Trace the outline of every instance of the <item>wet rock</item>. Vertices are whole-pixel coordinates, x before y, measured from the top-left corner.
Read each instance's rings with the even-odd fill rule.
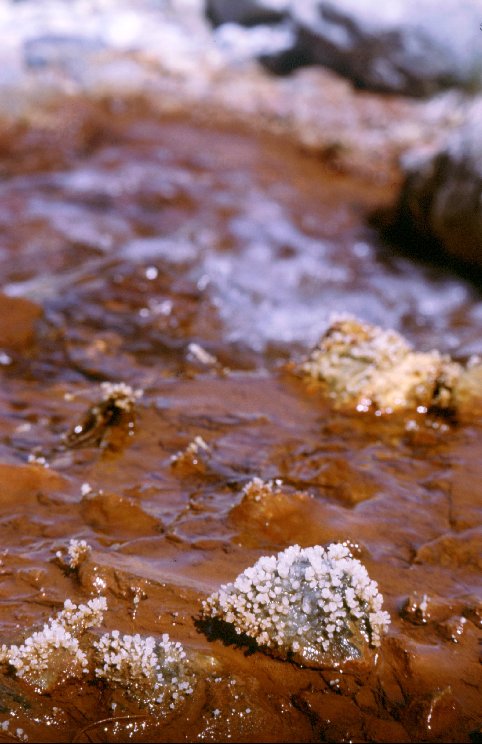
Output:
[[[285,480],[301,489],[320,488],[326,495],[334,498],[346,506],[350,507],[374,497],[377,492],[377,486],[372,476],[364,471],[362,462],[358,467],[357,456],[353,455],[349,462],[344,458],[318,450],[311,451],[304,445],[299,448],[291,446],[283,456],[280,466],[280,473]]]
[[[437,597],[417,592],[413,592],[405,601],[400,612],[401,617],[414,625],[425,625],[436,622],[441,622],[447,619],[452,611],[452,603],[441,597]]]
[[[435,239],[448,254],[470,264],[482,267],[482,131],[480,125],[482,114],[482,101],[477,101],[471,108],[464,123],[449,136],[445,144],[439,149],[429,154],[416,151],[408,154],[403,161],[406,176],[397,210],[397,224],[401,227],[408,224],[421,236]]]
[[[100,386],[101,390],[101,397],[99,401],[88,409],[82,418],[63,438],[64,443],[70,448],[89,447],[98,447],[102,444],[113,450],[121,449],[127,437],[132,435],[134,431],[136,401],[142,396],[143,390],[135,390],[130,386],[123,383],[102,382]]]
[[[460,706],[450,687],[446,687],[413,700],[410,704],[404,718],[403,722],[410,734],[418,740],[435,740],[442,736],[444,741],[456,741],[460,716]]]
[[[363,741],[364,737],[362,715],[361,711],[351,699],[325,691],[303,691],[294,697],[294,704],[310,718],[316,727],[317,735],[317,740],[334,742],[353,741]]]
[[[463,368],[435,350],[428,352],[416,352],[401,335],[392,330],[385,330],[348,316],[334,320],[310,355],[299,365],[298,370],[306,379],[320,382],[328,397],[332,399],[335,408],[364,412],[374,410],[377,415],[387,414],[399,410],[415,409],[419,412],[425,412],[431,407],[451,410],[454,406],[454,390]]]
[[[232,507],[229,514],[230,520],[239,530],[238,538],[244,546],[259,545],[259,536],[262,535],[263,544],[272,544],[276,547],[289,536],[294,543],[302,534],[306,535],[306,521],[309,515],[313,513],[313,497],[309,494],[302,491],[291,493],[281,490],[281,481],[263,481],[257,477],[246,484],[241,493],[241,501]],[[320,539],[317,531],[315,539]]]
[[[235,23],[249,26],[259,24],[277,22],[283,18],[290,4],[290,0],[241,0],[206,0],[206,15],[214,26],[217,26],[224,23]]]
[[[370,663],[370,647],[378,647],[390,621],[388,614],[381,609],[383,600],[374,581],[370,580],[365,568],[343,544],[331,544],[325,549],[319,546],[302,549],[296,544],[275,556],[264,556],[238,576],[234,582],[223,586],[202,603],[202,616],[204,620],[214,619],[231,625],[237,635],[250,639],[273,655],[315,668],[335,667],[352,662]]]
[[[468,569],[482,570],[482,555],[480,550],[481,540],[481,529],[476,527],[456,534],[447,534],[425,544],[418,549],[414,559],[415,563],[423,563],[431,565],[438,565],[448,567],[464,567]]]
[[[410,737],[406,730],[398,720],[389,720],[382,718],[378,718],[374,716],[366,716],[364,723],[364,733],[368,741],[376,743],[379,742],[410,742]]]
[[[207,682],[204,693],[204,703],[195,717],[193,731],[191,735],[192,741],[228,742],[273,741],[284,740],[280,721],[284,716],[275,715],[269,695],[256,678],[251,676],[247,685],[244,679],[233,674],[233,670],[219,671],[214,678],[205,673],[201,677]],[[300,736],[300,729],[304,733],[302,724],[298,718],[296,731]]]
[[[209,469],[209,461],[211,453],[211,449],[201,436],[197,435],[184,449],[179,451],[171,456],[171,466],[175,471],[181,475],[204,475]]]
[[[463,612],[464,616],[465,617],[474,624],[477,628],[482,629],[482,600],[478,598],[475,598],[471,601],[467,602]]]
[[[134,499],[109,492],[100,492],[95,494],[89,494],[83,498],[81,505],[81,513],[87,524],[91,525],[95,530],[101,532],[118,537],[127,537],[135,535],[143,535],[159,533],[162,529],[160,521],[143,509]]]
[[[438,627],[439,633],[443,639],[455,643],[460,643],[466,627],[467,619],[463,616],[454,616],[442,623],[440,623]]]
[[[252,527],[257,521],[260,525],[272,519],[280,516],[284,520],[286,517],[286,500],[280,488],[282,481],[264,481],[259,478],[254,478],[246,484],[241,492],[241,501],[230,510],[230,515],[235,523],[242,523],[246,520]]]
[[[428,96],[442,89],[452,86],[472,89],[481,85],[482,51],[480,44],[480,8],[475,4],[462,4],[454,0],[445,0],[441,3],[430,0],[401,0],[383,4],[370,0],[309,0],[302,3],[292,3],[290,12],[298,34],[291,53],[293,66],[304,63],[324,65],[351,79],[358,87],[413,96]],[[289,53],[284,52],[284,62],[286,66]]]
[[[31,301],[20,297],[11,297],[0,293],[0,348],[16,351],[25,350],[32,346],[35,339],[36,324],[42,315],[42,308],[38,305]]]
[[[409,597],[408,597],[400,613],[403,618],[415,625],[423,625],[428,623],[431,617],[428,606],[428,598],[425,593],[421,597],[415,593]]]
[[[35,505],[43,494],[58,493],[68,488],[69,484],[67,480],[57,473],[40,465],[33,464],[22,466],[0,463],[0,503],[2,508],[15,507],[20,503]]]

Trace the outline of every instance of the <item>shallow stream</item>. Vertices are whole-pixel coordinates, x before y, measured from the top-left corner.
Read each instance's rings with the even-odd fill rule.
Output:
[[[0,719],[12,721],[0,739],[21,738],[18,727],[33,741],[469,741],[481,731],[482,670],[480,657],[482,538],[480,495],[482,430],[479,422],[458,423],[421,414],[382,418],[334,413],[322,396],[291,375],[285,363],[305,353],[322,335],[332,313],[347,312],[402,333],[420,350],[436,348],[461,360],[482,352],[482,298],[479,286],[438,266],[407,259],[367,227],[370,212],[394,197],[382,188],[336,173],[286,139],[260,134],[239,125],[154,115],[142,103],[85,105],[76,103],[62,133],[23,128],[4,135],[0,165],[0,266],[5,344],[0,359],[0,523],[1,527],[0,642],[17,643],[70,599],[84,602],[94,594],[106,594],[109,605],[104,628],[158,635],[165,632],[208,660],[194,693],[180,710],[156,718],[120,695],[114,701],[93,681],[68,682],[43,697],[10,675],[0,680]],[[364,673],[308,670],[203,634],[195,621],[203,598],[263,556],[297,543],[306,546],[351,539],[383,595],[393,621],[372,669]],[[69,448],[63,438],[99,398],[101,381],[124,382],[144,392],[136,406],[135,425],[123,434]],[[65,572],[54,557],[73,538],[86,540],[94,550],[79,575]],[[247,508],[240,491],[254,477],[283,480],[282,495]],[[182,467],[173,467],[171,458],[200,435],[210,449]],[[430,609],[424,617],[404,610],[427,594]],[[29,300],[12,314],[11,297]]]

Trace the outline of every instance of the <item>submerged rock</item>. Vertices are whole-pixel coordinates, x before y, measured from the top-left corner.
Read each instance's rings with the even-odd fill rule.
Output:
[[[232,626],[238,635],[243,634],[273,655],[313,667],[338,666],[349,661],[360,661],[369,658],[371,647],[378,647],[390,621],[388,613],[382,610],[383,599],[375,582],[369,578],[367,571],[360,561],[354,558],[345,544],[331,544],[326,549],[320,546],[305,548],[295,545],[274,556],[264,556],[238,576],[234,582],[224,585],[202,603],[202,618],[220,620]]]
[[[373,409],[378,415],[415,408],[422,413],[431,408],[446,410],[450,412],[456,411],[458,406],[467,407],[467,398],[475,389],[478,365],[465,369],[449,357],[434,350],[427,352],[415,352],[408,342],[394,330],[386,330],[349,316],[334,320],[310,355],[299,365],[298,370],[306,378],[320,382],[336,408],[365,412]]]
[[[75,448],[108,445],[113,449],[119,448],[125,438],[134,434],[135,405],[144,392],[140,389],[135,389],[124,383],[117,383],[103,382],[100,386],[102,395],[101,399],[87,410],[82,419],[68,432],[63,436],[63,441],[68,448]]]

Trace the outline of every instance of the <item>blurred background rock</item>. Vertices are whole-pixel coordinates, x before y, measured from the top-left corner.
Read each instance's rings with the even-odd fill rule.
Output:
[[[90,98],[144,96],[159,112],[193,108],[209,115],[239,117],[256,127],[292,134],[298,142],[336,168],[382,183],[402,185],[400,201],[396,205],[395,222],[413,226],[417,236],[433,238],[439,247],[474,265],[482,265],[481,230],[480,134],[477,126],[482,75],[482,1],[476,0],[460,3],[455,0],[397,0],[384,4],[370,0],[137,0],[0,0],[1,63],[0,68],[0,115],[2,123],[25,120],[46,126],[57,127],[56,102],[82,95]]]

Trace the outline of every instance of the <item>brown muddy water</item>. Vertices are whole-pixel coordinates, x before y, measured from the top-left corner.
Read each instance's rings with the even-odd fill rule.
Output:
[[[103,629],[158,636],[166,632],[204,663],[193,694],[175,712],[154,716],[122,696],[91,680],[66,682],[43,696],[7,672],[0,681],[0,721],[10,721],[0,740],[60,741],[246,741],[308,742],[481,741],[482,637],[481,421],[459,423],[416,414],[397,418],[333,413],[321,395],[290,375],[285,366],[317,341],[333,311],[349,311],[368,321],[401,331],[420,349],[438,348],[461,359],[482,351],[482,301],[480,287],[441,268],[409,261],[383,244],[366,222],[371,210],[390,201],[393,193],[333,172],[292,143],[235,126],[183,117],[160,119],[141,106],[65,109],[58,131],[25,126],[4,132],[0,145],[1,302],[0,517],[1,530],[0,643],[19,643],[60,608],[67,597],[78,603],[105,593],[109,607]],[[309,670],[203,633],[196,621],[202,599],[257,560],[295,543],[307,546],[348,539],[359,546],[359,555],[382,592],[393,622],[370,670]],[[63,439],[98,399],[101,381],[124,382],[144,392],[128,425],[102,428],[84,441]],[[54,556],[73,538],[86,540],[94,550],[78,572],[68,573]],[[241,490],[254,477],[283,480],[282,492],[270,501],[243,503]],[[171,457],[200,435],[210,449],[173,467]]]

